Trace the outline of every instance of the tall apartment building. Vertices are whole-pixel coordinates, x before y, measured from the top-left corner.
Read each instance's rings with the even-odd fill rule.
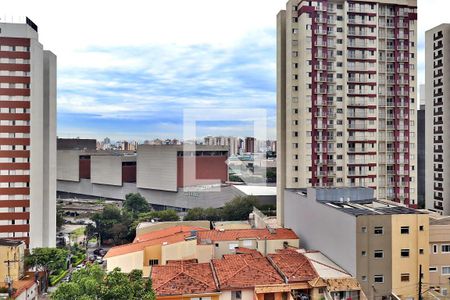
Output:
[[[420,105],[417,111],[417,187],[418,205],[421,209],[425,207],[425,165],[426,156],[425,137],[426,139],[425,130],[426,123],[425,112],[425,85],[420,85]]]
[[[448,152],[450,149],[450,139],[446,138],[450,135],[450,103],[448,99],[450,95],[449,75],[450,69],[450,56],[445,53],[450,51],[450,24],[443,24],[426,32],[426,74],[425,78],[426,82],[426,113],[426,120],[426,208],[445,215],[450,215],[450,157]]]
[[[242,147],[241,146],[241,140],[239,137],[235,137],[215,136],[217,137],[210,136],[206,136],[203,141],[204,145],[213,146],[228,146],[229,148],[229,155],[239,155],[241,151]]]
[[[55,246],[56,237],[56,56],[49,51],[43,50],[43,46],[38,39],[38,27],[27,18],[19,23],[0,23],[0,238],[24,240],[29,247]]]
[[[278,116],[277,131],[280,156],[277,179],[281,182],[278,193],[280,221],[282,219],[283,189],[313,186],[362,186],[374,188],[378,198],[392,200],[413,206],[417,204],[416,177],[416,151],[415,132],[417,25],[416,0],[370,0],[360,1],[338,0],[318,0],[312,1],[292,0],[287,3],[287,9],[278,14],[277,104]]]

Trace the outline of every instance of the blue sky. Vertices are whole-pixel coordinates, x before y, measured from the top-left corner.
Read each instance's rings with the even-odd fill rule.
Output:
[[[114,140],[124,139],[182,138],[182,120],[183,108],[211,108],[211,115],[217,113],[213,109],[266,109],[267,115],[268,137],[275,138],[275,95],[276,66],[275,61],[276,41],[275,14],[285,6],[285,0],[230,0],[226,1],[208,0],[137,0],[125,2],[100,0],[92,1],[82,0],[74,2],[45,0],[39,1],[9,0],[2,3],[4,14],[17,16],[28,15],[39,27],[41,43],[58,55],[58,135],[64,137],[85,137],[102,139],[107,136]],[[423,36],[425,29],[450,20],[447,16],[450,6],[449,0],[419,0],[419,78],[422,83],[424,79],[423,72]],[[230,122],[203,123],[198,130],[198,135],[236,135],[243,136],[251,134],[252,123],[230,120]]]

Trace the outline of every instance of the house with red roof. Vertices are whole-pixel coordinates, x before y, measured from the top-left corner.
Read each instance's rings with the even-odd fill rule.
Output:
[[[265,255],[278,249],[299,246],[299,238],[291,229],[253,229],[207,230],[202,227],[178,225],[138,235],[132,243],[114,247],[110,249],[104,258],[107,262],[107,268],[109,272],[118,266],[123,272],[129,272],[135,269],[143,270],[144,276],[149,276],[151,267],[157,265],[165,265],[168,261],[194,259],[201,263],[206,263],[215,258],[221,258],[225,255],[236,253],[236,248],[243,248]]]

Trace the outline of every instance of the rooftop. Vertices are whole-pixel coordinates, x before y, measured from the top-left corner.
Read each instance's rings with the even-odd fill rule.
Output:
[[[238,189],[238,190],[246,195],[261,196],[276,196],[276,186],[267,186],[247,185],[233,185],[234,188]]]
[[[146,236],[144,240],[136,240],[132,243],[113,247],[109,250],[105,256],[107,258],[118,256],[134,252],[143,251],[146,247],[154,245],[165,245],[172,244],[184,241],[191,237],[191,232],[187,226],[178,226],[180,227],[170,228],[164,229],[140,236],[138,239],[142,239],[142,236]]]
[[[271,261],[276,265],[281,273],[287,278],[290,283],[295,282],[303,282],[311,280],[318,277],[317,273],[307,257],[300,253],[294,250],[288,249],[290,250],[282,250],[275,254],[269,254],[268,256]]]
[[[339,202],[324,202],[324,204],[334,208],[342,211],[342,212],[356,216],[369,215],[388,215],[411,214],[424,214],[424,213],[414,209],[392,204],[377,200],[375,200],[370,203],[365,203]]]
[[[198,232],[198,238],[201,243],[205,243],[217,241],[230,241],[244,239],[272,240],[289,239],[298,239],[298,236],[290,229],[279,228],[270,230],[268,229],[253,229],[219,230],[214,230],[204,231]]]
[[[5,239],[0,239],[0,246],[18,246],[22,244],[24,244],[25,243],[21,240]]]
[[[318,251],[311,251],[305,252],[303,251],[303,255],[308,258],[311,264],[314,268],[316,272],[321,278],[326,279],[347,278],[351,278],[351,275],[346,271],[335,263],[322,253]]]
[[[212,269],[210,263],[192,263],[192,261],[174,261],[167,265],[163,265],[153,266],[151,275],[153,283],[153,288],[158,296],[171,295],[200,294],[213,293],[218,291],[216,286]]]
[[[193,233],[199,231],[205,230],[205,228],[194,226],[179,225],[179,226],[170,227],[165,229],[158,230],[140,235],[134,239],[133,243],[142,242],[157,239],[164,237],[168,237],[174,234],[186,232]]]
[[[268,284],[280,284],[284,283],[283,279],[270,263],[267,258],[261,257],[257,257],[247,254],[241,254],[237,255],[225,255],[223,259],[214,259],[212,262],[218,281],[219,287],[221,290],[244,289],[253,287],[257,285]]]

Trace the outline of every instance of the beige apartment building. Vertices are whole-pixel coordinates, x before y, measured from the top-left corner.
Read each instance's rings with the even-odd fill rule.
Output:
[[[426,287],[433,289],[439,292],[444,296],[448,296],[450,288],[450,217],[441,217],[430,215],[430,235],[429,239],[430,247],[430,257],[429,276],[430,280]]]
[[[294,189],[285,191],[285,225],[294,230],[301,238],[301,247],[307,249],[315,249],[320,251],[347,271],[358,280],[368,299],[378,299],[394,296],[404,299],[417,299],[420,266],[422,266],[423,282],[428,284],[429,280],[428,268],[430,259],[429,240],[429,217],[428,213],[405,207],[391,201],[375,200],[373,188],[309,188],[307,189]]]
[[[450,56],[448,56],[450,49],[450,24],[442,24],[426,32],[426,42],[425,46],[426,58],[426,85],[425,90],[426,108],[425,112],[426,118],[426,172],[426,186],[425,190],[426,208],[444,215],[450,215],[450,158],[447,152],[450,148],[450,140],[444,137],[449,136],[450,120],[450,105],[447,100],[450,95],[449,75],[450,67]]]
[[[344,187],[363,186],[375,189],[377,198],[391,200],[413,206],[417,205],[416,174],[416,112],[417,94],[416,85],[417,69],[417,0],[380,0],[352,1],[342,0],[312,1],[292,0],[287,3],[287,8],[278,14],[277,81],[277,137],[279,158],[277,168],[279,221],[283,225],[283,192],[284,188],[324,187],[329,186]]]

